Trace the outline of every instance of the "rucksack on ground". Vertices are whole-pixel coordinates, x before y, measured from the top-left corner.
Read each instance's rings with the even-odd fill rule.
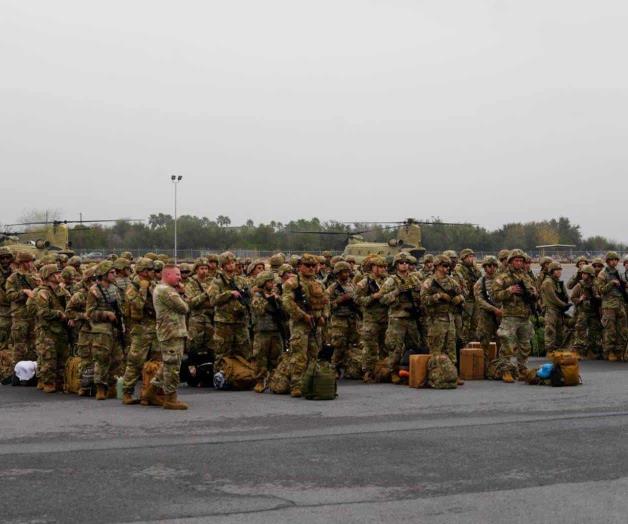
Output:
[[[149,360],[144,363],[142,370],[142,381],[141,398],[145,398],[145,392],[149,386],[153,378],[158,374],[161,369],[162,365],[162,361]]]
[[[257,381],[256,370],[254,364],[248,360],[240,356],[236,355],[237,356],[223,357],[221,361],[219,373],[222,373],[224,377],[224,388],[236,390],[249,390],[253,388]]]
[[[81,358],[77,356],[73,356],[66,360],[64,372],[64,393],[78,394],[79,390],[81,387],[81,371],[80,367],[81,363]]]
[[[458,377],[456,367],[447,355],[433,355],[428,363],[428,383],[431,388],[438,389],[453,389],[457,388],[457,379]]]
[[[290,391],[290,361],[288,353],[283,353],[276,368],[271,372],[268,384],[271,391],[275,394],[288,394]]]
[[[9,350],[0,350],[0,383],[5,384],[11,383],[11,378],[13,374],[13,370],[14,368],[12,360],[11,351]]]
[[[554,352],[552,358],[554,366],[550,375],[550,384],[555,387],[570,386],[576,386],[582,383],[580,372],[578,356],[575,352]]]
[[[301,389],[303,397],[309,400],[334,400],[337,396],[337,387],[336,372],[333,366],[326,362],[313,361],[308,366],[303,376]]]

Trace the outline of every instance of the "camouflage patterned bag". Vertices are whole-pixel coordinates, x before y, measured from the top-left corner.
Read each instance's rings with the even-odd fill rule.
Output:
[[[0,350],[0,382],[4,384],[6,382],[7,384],[10,383],[10,378],[12,377],[14,368],[12,362],[12,358],[10,350]]]
[[[276,394],[288,394],[290,391],[290,370],[288,354],[284,352],[276,368],[271,373],[268,385],[271,391]]]
[[[301,389],[304,398],[308,400],[334,400],[337,396],[337,388],[336,371],[330,363],[314,361],[310,363],[303,376]]]
[[[428,382],[429,386],[435,389],[453,389],[457,388],[457,373],[455,365],[452,362],[447,355],[433,355],[428,362]]]

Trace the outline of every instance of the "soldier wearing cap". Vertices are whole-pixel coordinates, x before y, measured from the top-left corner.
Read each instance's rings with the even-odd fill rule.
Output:
[[[36,342],[39,359],[38,375],[43,385],[43,392],[48,393],[53,393],[63,388],[63,378],[65,365],[69,352],[69,341],[66,328],[67,324],[65,308],[70,296],[67,290],[60,286],[61,280],[60,270],[56,264],[49,264],[42,267],[40,273],[42,284],[35,289],[33,299],[36,309]]]
[[[462,289],[465,300],[462,311],[462,331],[459,337],[464,345],[475,339],[477,324],[477,309],[475,301],[474,286],[481,276],[481,272],[476,263],[475,253],[470,248],[465,248],[460,253],[460,262],[456,267],[455,271]]]
[[[7,298],[6,294],[5,285],[8,278],[11,274],[11,264],[15,258],[12,253],[7,247],[0,247],[0,350],[5,350],[9,348],[10,335],[11,331],[11,311],[10,302]]]
[[[299,261],[298,274],[286,281],[283,287],[282,304],[284,309],[290,318],[290,363],[289,367],[290,381],[290,391],[293,398],[302,396],[301,385],[303,375],[310,361],[315,360],[322,346],[322,328],[325,324],[324,311],[328,303],[328,299],[322,284],[315,277],[319,262],[316,256],[309,254],[304,254]]]
[[[597,290],[601,298],[603,335],[603,357],[610,361],[615,361],[624,359],[628,326],[626,315],[626,302],[628,294],[627,284],[623,277],[618,270],[619,256],[616,252],[611,251],[606,254],[606,266],[598,275],[596,281]]]
[[[372,256],[363,267],[366,274],[356,286],[356,302],[362,311],[362,321],[360,327],[360,338],[363,351],[363,379],[365,383],[375,383],[375,366],[378,361],[386,356],[385,339],[388,322],[388,306],[380,301],[382,294],[381,289],[386,280],[387,262],[382,256]]]
[[[485,375],[490,363],[489,358],[490,343],[498,340],[497,333],[503,312],[501,306],[496,301],[492,294],[493,282],[499,266],[498,260],[492,256],[486,256],[482,262],[482,267],[485,273],[474,285],[473,291],[478,312],[478,322],[477,333],[484,353],[485,371]]]
[[[79,290],[72,295],[66,306],[65,313],[68,320],[68,324],[74,334],[73,338],[76,340],[76,348],[77,354],[80,358],[79,372],[81,376],[88,367],[93,365],[92,350],[91,327],[86,313],[87,295],[95,280],[94,273],[96,268],[92,266],[84,271]],[[78,392],[79,396],[87,396],[90,391],[86,388],[82,388]]]
[[[411,349],[418,350],[421,346],[421,342],[417,322],[419,315],[421,285],[417,278],[411,275],[409,271],[409,254],[403,252],[397,254],[392,261],[395,269],[394,274],[387,278],[381,289],[380,303],[388,306],[388,323],[385,341],[386,348],[389,355],[389,365],[393,373],[392,379],[395,383],[399,382],[398,368],[405,349]]]
[[[123,351],[122,346],[124,331],[123,319],[121,318],[120,299],[118,288],[115,284],[116,280],[116,271],[111,261],[106,260],[98,264],[95,271],[96,283],[89,289],[86,302],[86,314],[91,326],[92,357],[94,362],[94,382],[97,389],[96,400],[104,400],[108,397],[115,398],[116,390],[115,386],[116,376],[121,376],[123,369]]]
[[[497,303],[502,305],[503,313],[498,333],[501,342],[499,356],[495,365],[491,367],[489,378],[497,379],[501,378],[504,382],[512,383],[517,376],[524,373],[527,369],[527,363],[531,350],[531,340],[533,333],[533,329],[530,318],[538,296],[534,283],[524,269],[525,253],[519,249],[513,249],[508,256],[508,269],[498,274],[494,280],[492,295]]]
[[[358,344],[358,318],[359,310],[355,300],[356,287],[351,281],[351,267],[346,261],[339,261],[333,267],[334,281],[327,289],[330,305],[330,323],[329,328],[330,342],[333,349],[332,362],[339,373],[346,368],[349,355]]]
[[[145,362],[156,355],[158,351],[156,333],[156,314],[153,301],[153,295],[155,286],[154,277],[154,262],[147,258],[140,258],[135,265],[135,275],[127,287],[125,300],[129,314],[127,328],[129,332],[130,346],[127,356],[125,370],[123,377],[123,396],[122,403],[126,405],[138,404],[138,400],[133,398],[133,394],[137,381],[141,380],[142,370]]]
[[[214,335],[213,339],[215,355],[214,368],[215,372],[221,371],[221,361],[223,357],[237,355],[249,360],[251,356],[251,349],[248,325],[249,321],[249,296],[242,280],[236,273],[236,256],[230,252],[225,252],[220,255],[220,263],[221,269],[211,283],[208,293],[210,300],[210,304],[214,309]]]
[[[189,340],[189,352],[193,359],[207,357],[210,361],[214,355],[214,308],[210,302],[209,291],[214,277],[209,277],[209,263],[207,259],[199,258],[192,267],[194,275],[189,278],[185,285],[185,296],[190,308],[190,312],[188,324]]]
[[[33,262],[34,258],[29,252],[18,252],[15,259],[17,266],[16,271],[8,277],[5,284],[6,298],[10,303],[11,319],[11,340],[13,347],[13,364],[23,360],[36,360],[35,335],[35,320],[33,308],[27,308],[27,300],[34,296],[33,292],[38,283],[33,274]]]
[[[431,355],[446,354],[453,363],[457,363],[456,346],[455,309],[464,303],[464,298],[460,284],[449,274],[451,261],[448,256],[440,255],[434,259],[434,274],[426,279],[421,286],[421,300],[425,305],[428,316],[428,334],[427,345]],[[462,386],[463,382],[459,377],[458,384]]]
[[[575,319],[575,337],[573,349],[586,359],[593,360],[601,357],[601,346],[602,326],[600,320],[600,311],[601,299],[597,290],[594,285],[595,272],[592,266],[586,265],[580,268],[580,278],[573,288],[571,298],[576,310]]]
[[[275,274],[271,271],[264,271],[257,275],[254,283],[255,287],[252,298],[251,305],[254,335],[253,340],[253,353],[257,375],[257,380],[254,390],[258,393],[263,393],[267,388],[270,375],[277,366],[287,340],[284,340],[284,315],[281,303],[281,298],[277,293],[275,286]]]
[[[570,305],[569,299],[563,282],[560,278],[562,274],[562,268],[558,262],[552,262],[547,269],[548,277],[543,282],[540,290],[541,300],[545,308],[545,323],[544,327],[545,343],[546,352],[550,354],[562,347],[564,336],[565,312],[569,309]]]

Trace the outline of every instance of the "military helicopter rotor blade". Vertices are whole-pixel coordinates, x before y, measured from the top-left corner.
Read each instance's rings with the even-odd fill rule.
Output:
[[[61,220],[39,221],[8,224],[5,226],[12,227],[19,226],[42,225],[50,225],[54,226],[70,224],[96,223],[107,222],[141,222],[145,220],[143,219],[119,218],[121,219],[113,219],[91,220]]]

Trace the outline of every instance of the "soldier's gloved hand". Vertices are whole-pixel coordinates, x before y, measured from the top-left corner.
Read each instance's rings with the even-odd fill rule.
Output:
[[[442,301],[447,302],[451,302],[451,298],[449,294],[445,293],[439,293],[439,299]]]
[[[457,295],[452,299],[452,303],[455,305],[457,305],[461,303],[465,300],[463,296],[461,295]]]
[[[148,280],[141,279],[140,282],[140,288],[143,289],[148,289],[150,286],[150,281]]]

